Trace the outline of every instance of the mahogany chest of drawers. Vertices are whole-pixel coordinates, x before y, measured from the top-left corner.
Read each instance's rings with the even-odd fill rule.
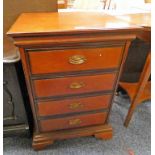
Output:
[[[108,139],[112,137],[112,128],[108,121],[109,114],[114,94],[116,90],[121,71],[124,63],[131,40],[134,39],[139,28],[107,15],[99,13],[72,13],[25,13],[20,16],[11,28],[8,33],[14,40],[14,44],[19,48],[31,104],[34,120],[33,149],[41,149],[50,144],[55,140],[60,139],[72,138],[74,137],[95,135],[95,137],[103,139]]]

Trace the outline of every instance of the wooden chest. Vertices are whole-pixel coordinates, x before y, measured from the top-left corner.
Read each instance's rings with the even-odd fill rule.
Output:
[[[41,149],[55,140],[60,139],[72,138],[74,137],[95,135],[95,137],[103,139],[108,139],[112,137],[112,127],[108,124],[109,113],[120,75],[127,53],[131,40],[134,39],[139,28],[135,26],[114,18],[114,17],[99,13],[77,13],[25,13],[20,16],[11,28],[8,33],[14,40],[14,44],[19,48],[27,85],[34,119],[34,126],[33,145],[34,149]]]

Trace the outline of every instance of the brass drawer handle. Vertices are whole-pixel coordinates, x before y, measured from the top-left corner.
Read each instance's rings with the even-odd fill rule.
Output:
[[[69,120],[69,125],[79,125],[83,122],[79,119],[72,119],[74,120]]]
[[[73,110],[75,110],[83,107],[84,105],[80,103],[73,103],[69,105],[69,108]]]
[[[69,87],[72,89],[78,89],[84,87],[86,85],[82,82],[75,82],[71,83]]]
[[[74,55],[69,58],[69,62],[72,64],[83,64],[86,60],[85,56],[81,55]]]

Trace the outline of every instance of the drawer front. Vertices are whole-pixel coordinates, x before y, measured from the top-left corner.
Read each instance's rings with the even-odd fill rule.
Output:
[[[111,95],[102,95],[104,96],[87,97],[83,98],[67,99],[56,101],[50,101],[42,102],[38,102],[38,112],[39,116],[55,115],[60,114],[71,113],[87,111],[90,111],[99,109],[108,108],[109,102],[110,104]]]
[[[102,113],[91,114],[83,115],[78,115],[70,117],[62,118],[53,119],[45,120],[41,120],[39,121],[40,125],[41,131],[45,132],[48,131],[64,129],[75,128],[87,126],[100,124],[104,124],[107,114],[106,112],[102,112]]]
[[[61,78],[50,79],[38,80],[34,80],[33,85],[34,83],[34,88],[36,97],[44,97],[61,95],[65,95],[82,93],[86,93],[90,92],[108,90],[112,90],[114,85],[115,81],[116,74],[104,74],[100,75],[86,76],[73,77],[67,78],[69,77]]]
[[[123,47],[119,46],[121,47],[98,48],[88,49],[75,49],[61,50],[45,51],[29,52],[29,58],[31,69],[32,74],[45,74],[49,73],[68,72],[73,71],[92,70],[101,69],[114,68],[118,68],[121,58],[123,50]]]

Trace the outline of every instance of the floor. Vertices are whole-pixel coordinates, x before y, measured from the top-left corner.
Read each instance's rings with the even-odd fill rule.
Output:
[[[111,113],[110,122],[114,129],[114,135],[112,139],[107,141],[99,140],[92,137],[78,138],[60,141],[57,141],[46,149],[41,151],[34,151],[31,147],[31,140],[28,136],[12,137],[8,137],[4,138],[4,155],[150,155],[151,153],[151,106],[150,102],[146,102],[138,107],[128,128],[125,128],[123,125],[124,118],[127,112],[129,105],[129,99],[126,97],[122,97],[118,96],[120,97],[115,97],[114,102]]]

